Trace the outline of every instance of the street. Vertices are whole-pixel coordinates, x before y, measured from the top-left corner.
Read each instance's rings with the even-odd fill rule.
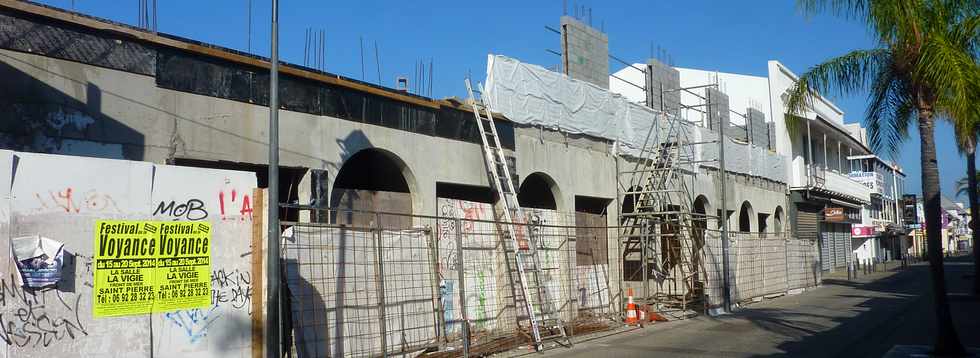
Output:
[[[651,327],[579,343],[571,351],[557,348],[546,355],[568,357],[638,357],[661,356],[691,357],[714,356],[739,357],[793,356],[834,357],[880,357],[895,345],[930,345],[934,328],[928,272],[926,263],[918,263],[904,270],[863,274],[851,281],[835,276],[825,277],[823,286],[807,291],[803,294],[777,298],[749,305],[733,315],[717,317],[700,317],[688,320],[656,324]],[[967,347],[980,347],[980,301],[967,295],[972,281],[972,256],[947,258],[945,266],[953,314],[961,338]]]

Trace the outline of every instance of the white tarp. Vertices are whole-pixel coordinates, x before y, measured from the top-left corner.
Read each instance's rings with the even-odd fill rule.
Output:
[[[572,79],[563,74],[501,55],[488,55],[486,91],[493,108],[515,123],[537,126],[613,140],[617,143],[618,153],[638,157],[652,125],[656,123],[662,127],[656,132],[663,136],[668,132],[664,115],[645,106],[630,102],[627,98],[587,82]],[[779,156],[763,148],[728,143],[726,159],[726,170],[768,178],[785,183],[785,161]],[[683,126],[676,129],[687,134],[688,141],[695,142],[717,138],[716,134],[685,121],[676,121]],[[717,156],[700,153],[699,157],[712,159]]]
[[[571,79],[564,75],[535,65],[526,64],[506,56],[490,55],[488,61],[487,93],[495,110],[506,115],[513,122],[555,129],[570,133],[583,134],[617,141],[623,153],[636,155],[653,123],[665,123],[656,119],[662,115],[649,108],[631,103],[624,97],[587,82]]]

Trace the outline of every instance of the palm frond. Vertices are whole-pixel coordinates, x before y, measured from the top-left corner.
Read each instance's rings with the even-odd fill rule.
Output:
[[[869,105],[867,109],[865,123],[868,130],[871,147],[876,150],[886,150],[892,155],[896,155],[901,143],[907,138],[909,125],[914,122],[915,106],[907,77],[892,66],[894,59],[887,59],[889,65],[880,67],[877,75],[871,85],[871,90],[869,96]]]
[[[791,116],[787,116],[787,125],[791,130],[800,122],[792,119],[798,116],[805,116],[808,108],[812,108],[814,99],[819,93],[835,92],[842,95],[852,93],[864,87],[875,80],[882,66],[887,66],[890,59],[890,52],[885,49],[873,49],[869,50],[857,50],[829,60],[811,68],[800,76],[793,87],[788,90],[787,109]]]
[[[969,195],[969,178],[965,177],[959,179],[955,182],[955,186],[957,195]],[[980,182],[980,172],[979,170],[976,174],[977,181]],[[980,186],[980,184],[977,185]]]

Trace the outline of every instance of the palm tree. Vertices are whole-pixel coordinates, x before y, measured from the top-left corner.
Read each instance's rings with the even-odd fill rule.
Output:
[[[966,354],[953,324],[946,291],[941,243],[940,190],[934,131],[936,118],[953,119],[972,118],[970,108],[980,95],[980,74],[975,59],[980,27],[980,7],[976,0],[798,0],[801,9],[808,13],[828,10],[838,15],[865,22],[878,47],[867,50],[857,50],[815,66],[804,73],[790,91],[787,105],[793,114],[803,114],[812,104],[814,93],[835,91],[842,96],[867,87],[870,91],[866,120],[873,147],[895,152],[907,135],[908,126],[918,124],[921,148],[920,154],[928,252],[937,326],[933,354],[954,356]],[[789,115],[788,126],[797,129],[799,119]]]
[[[976,171],[975,159],[976,145],[976,137],[974,137],[967,143],[961,142],[960,147],[967,153],[967,176],[961,179],[956,182],[957,195],[967,194],[970,202],[970,227],[972,234],[972,247],[974,259],[974,277],[973,294],[980,297],[980,245],[980,228],[974,226],[980,223],[980,204],[978,204],[978,179],[980,179],[980,172]]]

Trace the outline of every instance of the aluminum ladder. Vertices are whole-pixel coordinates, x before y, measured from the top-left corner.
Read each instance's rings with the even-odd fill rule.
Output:
[[[504,250],[513,256],[507,259],[514,264],[522,298],[519,303],[515,293],[515,303],[525,308],[535,350],[542,351],[545,342],[552,341],[564,342],[568,346],[573,345],[567,334],[565,324],[558,314],[557,307],[540,278],[542,268],[538,253],[538,243],[525,214],[518,201],[517,194],[494,121],[490,104],[483,95],[483,86],[478,84],[480,90],[474,90],[468,78],[465,82],[469,98],[480,134],[483,152],[489,178],[502,204],[503,234],[508,245]],[[546,329],[550,334],[542,335],[542,328]],[[519,323],[521,315],[517,314]],[[536,301],[532,293],[537,295]],[[480,94],[478,99],[474,94]]]

